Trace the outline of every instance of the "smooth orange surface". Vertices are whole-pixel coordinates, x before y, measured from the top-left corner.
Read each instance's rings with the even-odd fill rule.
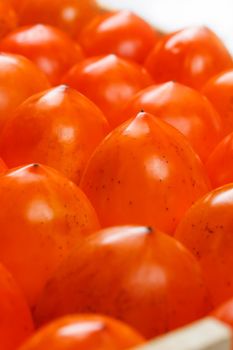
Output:
[[[0,173],[4,173],[7,169],[7,167],[5,163],[2,159],[1,157],[0,159]]]
[[[49,88],[50,85],[46,77],[32,62],[25,58],[21,56],[8,54],[0,54],[0,89],[1,93],[0,106],[0,132],[3,127],[4,123],[8,120],[9,116],[15,110],[17,106],[30,96],[38,92]]]
[[[143,110],[154,115],[164,121],[173,126],[185,135],[197,153],[204,162],[207,159],[210,153],[220,140],[222,133],[222,126],[221,119],[207,99],[195,90],[181,84],[173,82],[167,82],[167,83],[156,85],[145,89],[138,93],[131,99],[122,113],[122,117],[126,120],[137,115],[138,111]]]
[[[105,56],[97,57],[87,59],[71,68],[71,69],[63,79],[63,82],[78,90],[89,98],[99,106],[105,114],[109,121],[111,127],[115,127],[121,123],[121,110],[124,106],[132,97],[135,93],[148,86],[153,84],[153,81],[144,68],[137,64],[120,58],[115,55],[109,55]]]
[[[41,23],[53,25],[61,29],[66,32],[71,36],[77,38],[81,30],[87,22],[91,20],[95,16],[101,12],[101,10],[97,4],[95,0],[21,0],[20,6],[18,4],[19,12],[19,17],[20,25],[24,25]]]
[[[216,309],[212,312],[211,316],[215,317],[219,320],[227,324],[233,328],[233,299],[230,299],[225,303],[221,305]]]
[[[87,25],[82,32],[79,39],[81,45],[88,56],[94,56],[113,53],[121,57],[132,60],[139,63],[143,63],[150,52],[160,37],[162,35],[158,32],[144,20],[132,12],[125,10],[124,10],[96,17],[89,23]]]
[[[68,313],[82,313],[89,312],[100,313],[115,317],[129,324],[147,338],[151,338],[157,335],[171,330],[204,316],[208,310],[209,302],[198,263],[187,250],[172,238],[149,227],[131,226],[115,227],[100,231],[91,236],[62,263],[60,267],[48,283],[36,308],[36,318],[39,324]]]
[[[85,195],[72,183],[53,169],[42,165],[35,164],[12,170],[0,177],[0,196],[1,200],[0,223],[0,260],[9,270],[16,279],[23,290],[31,307],[35,304],[37,298],[51,274],[75,246],[79,244],[80,239],[99,227],[98,221],[94,210]]]
[[[219,143],[210,156],[206,164],[206,168],[210,179],[213,186],[216,187],[222,186],[229,183],[233,182],[233,132],[227,136]]]
[[[221,303],[232,297],[233,291],[233,277],[232,273],[233,267],[233,234],[232,236],[233,226],[232,214],[233,208],[233,183],[222,187],[211,192],[198,201],[187,213],[178,227],[175,236],[182,243],[196,256],[200,263],[215,306],[217,306]]]
[[[19,349],[22,350],[43,350],[47,349],[52,350],[124,350],[142,344],[144,340],[137,332],[125,324],[114,319],[109,318],[105,316],[86,314],[78,315],[68,316],[54,321],[40,330]]]
[[[0,346],[2,350],[16,350],[21,343],[31,335],[33,331],[33,324],[29,308],[20,290],[16,284],[12,277],[4,267],[0,263],[0,316],[1,314],[0,323]]]
[[[6,35],[7,33],[16,28],[18,19],[13,7],[11,5],[9,2],[9,0],[1,0],[0,3],[0,39]]]
[[[155,48],[153,49],[146,62],[146,67],[153,77],[156,82],[160,83],[172,80],[176,81],[197,89],[201,89],[206,82],[213,76],[224,70],[233,68],[233,60],[231,56],[220,39],[216,35],[216,34],[206,27],[190,27],[163,37]]]
[[[92,102],[82,95],[67,86],[59,86],[57,87],[35,95],[30,98],[21,105],[6,125],[0,139],[0,153],[9,167],[12,167],[33,162],[39,162],[53,167],[60,171],[66,176],[78,184],[82,174],[90,157],[97,146],[106,135],[109,128],[107,121],[102,113]]]
[[[96,150],[89,163],[81,182],[81,187],[90,199],[94,206],[104,227],[121,224],[142,224],[157,227],[167,233],[172,234],[185,212],[193,203],[197,199],[206,193],[210,188],[203,166],[183,135],[174,128],[151,115],[141,112],[136,118],[132,119],[113,131]]]
[[[224,72],[214,77],[204,85],[202,92],[206,95],[213,105],[218,112],[222,119],[224,135],[228,135],[231,132],[233,132],[233,69]]]
[[[61,78],[72,66],[80,61],[84,58],[81,47],[75,42],[70,39],[70,37],[60,30],[54,27],[46,25],[39,24],[34,26],[21,27],[10,33],[0,42],[0,50],[4,52],[8,52],[25,56],[32,61],[45,73],[52,84],[55,85],[59,83]]]

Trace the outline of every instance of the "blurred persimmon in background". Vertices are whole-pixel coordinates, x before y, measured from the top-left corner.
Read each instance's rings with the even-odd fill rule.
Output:
[[[123,58],[130,59],[138,63],[144,63],[145,59],[156,43],[161,36],[159,32],[148,23],[132,12],[124,10],[105,14],[95,18],[89,23],[87,25],[81,33],[79,41],[85,52],[89,56],[94,56],[114,53]]]
[[[25,27],[20,27],[3,38],[0,42],[0,51],[23,55],[32,61],[45,73],[52,84],[55,85],[59,83],[61,78],[65,73],[69,69],[84,58],[81,47],[76,43],[67,35],[57,28],[46,25],[39,24]]]
[[[148,70],[154,79],[156,83],[160,83],[173,80],[197,89],[201,89],[206,82],[213,76],[227,69],[233,68],[233,60],[231,55],[227,50],[222,41],[218,38],[216,34],[206,27],[189,27],[167,35],[162,38],[149,55],[145,65]]]
[[[71,37],[77,38],[81,30],[87,22],[91,20],[95,16],[104,11],[100,8],[95,0],[21,0],[21,4],[17,6],[19,10],[19,25],[39,24],[49,24],[57,27],[68,33]]]

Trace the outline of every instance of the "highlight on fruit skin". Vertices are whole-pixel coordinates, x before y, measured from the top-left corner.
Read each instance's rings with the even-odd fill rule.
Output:
[[[141,335],[129,326],[121,322],[103,315],[87,314],[68,315],[62,318],[57,319],[41,328],[29,339],[25,343],[19,350],[43,350],[47,349],[51,350],[55,350],[59,348],[59,350],[122,350],[132,348],[141,345],[145,340]]]
[[[198,263],[188,250],[173,238],[150,227],[140,226],[119,226],[101,230],[90,236],[66,258],[51,277],[43,291],[35,310],[34,317],[38,326],[67,314],[88,312],[104,314],[118,319],[130,325],[148,339],[170,331],[205,316],[210,310],[210,301]]]

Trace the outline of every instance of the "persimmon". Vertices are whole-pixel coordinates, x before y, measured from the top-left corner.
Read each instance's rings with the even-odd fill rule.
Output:
[[[173,82],[168,82],[146,88],[138,93],[131,99],[122,113],[122,117],[126,120],[136,115],[141,110],[152,114],[176,128],[186,136],[194,149],[204,162],[209,157],[210,153],[218,143],[222,137],[222,128],[223,128],[220,117],[206,98],[197,91],[181,84]]]
[[[113,53],[121,57],[132,60],[139,63],[144,63],[147,56],[157,42],[161,35],[158,31],[141,18],[132,12],[127,10],[122,10],[96,17],[82,30],[79,41],[85,52],[89,56],[95,56]]]
[[[0,324],[0,342],[2,350],[15,350],[24,341],[32,334],[34,328],[30,311],[22,292],[21,291],[13,278],[1,263],[0,266],[0,313],[1,317]]]
[[[60,171],[66,176],[78,184],[82,174],[91,155],[99,143],[106,135],[108,131],[108,123],[101,111],[90,101],[85,97],[67,86],[59,86],[57,87],[35,95],[26,100],[16,111],[6,124],[0,139],[0,152],[9,167],[12,167],[34,162],[42,163],[55,168]]]
[[[94,0],[50,0],[52,1],[44,0],[21,0],[19,7],[19,21],[20,25],[41,24],[49,24],[55,26],[68,33],[72,37],[77,38],[81,30],[85,25],[89,21],[95,16],[101,13],[102,9],[98,5],[98,3]]]
[[[175,238],[185,245],[195,256],[199,261],[203,271],[206,283],[209,288],[214,305],[217,306],[232,297],[233,289],[233,277],[232,273],[233,265],[233,257],[232,253],[233,247],[233,238],[232,234],[233,226],[232,216],[233,204],[233,184],[229,184],[215,190],[207,194],[193,205],[187,212],[177,229],[175,234]]]
[[[152,115],[145,113],[140,113],[135,118],[131,119],[116,129],[101,143],[92,156],[81,181],[81,187],[93,203],[103,227],[128,223],[153,226],[171,235],[187,209],[200,197],[210,190],[210,186],[202,164],[184,136],[175,129]]]
[[[83,313],[87,312],[102,313],[121,320],[129,324],[147,338],[151,338],[157,335],[181,326],[205,315],[209,307],[208,295],[203,282],[201,271],[197,262],[191,254],[179,243],[171,237],[149,227],[131,226],[124,227],[113,227],[100,231],[86,239],[61,265],[49,281],[42,295],[36,308],[35,317],[39,325],[59,316],[71,313]]]
[[[79,244],[80,239],[99,227],[98,221],[94,210],[86,197],[78,187],[52,168],[37,164],[27,166],[11,170],[0,177],[0,196],[1,200],[0,223],[1,228],[0,235],[0,260],[9,270],[15,278],[24,292],[31,307],[35,304],[38,296],[52,273],[73,248],[75,244]]]
[[[199,90],[212,77],[222,71],[233,68],[233,59],[221,40],[207,27],[200,27],[189,27],[162,37],[161,39],[149,55],[146,61],[145,65],[148,70],[156,82],[160,83],[173,80],[189,86]]]
[[[127,60],[120,58],[115,55],[106,55],[108,56],[95,57],[84,60],[73,67],[62,80],[62,82],[69,85],[85,95],[93,101],[103,111],[113,129],[121,123],[121,110],[126,103],[131,99],[133,95],[142,89],[147,87],[153,83],[152,79],[143,67]]]
[[[223,133],[225,136],[232,132],[233,132],[233,69],[225,71],[215,76],[207,82],[207,84],[203,86],[202,92],[210,101],[218,112],[222,119],[223,129]]]
[[[143,343],[144,340],[142,336],[126,324],[111,318],[105,316],[86,314],[81,315],[74,315],[63,317],[52,322],[41,329],[24,344],[19,350],[44,350],[46,349],[53,350],[122,350],[137,346]]]
[[[34,26],[21,27],[10,33],[0,42],[0,50],[4,52],[8,52],[25,56],[32,61],[46,74],[52,85],[55,85],[59,83],[61,78],[65,73],[69,69],[75,64],[82,60],[84,56],[81,48],[78,44],[71,40],[69,36],[57,28],[46,25],[39,24]]]
[[[31,95],[49,88],[50,86],[46,76],[29,60],[21,56],[9,54],[0,54],[0,88],[1,92],[0,107],[0,132],[2,129],[4,124],[8,119],[9,115],[15,110],[18,105]]]
[[[233,156],[233,131],[221,141],[213,151],[209,157],[206,166],[207,172],[211,181],[212,185],[215,187],[219,187],[229,183],[233,182],[233,168],[232,164]]]

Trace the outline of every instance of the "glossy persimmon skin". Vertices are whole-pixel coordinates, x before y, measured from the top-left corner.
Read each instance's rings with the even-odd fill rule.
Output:
[[[174,230],[186,211],[194,201],[210,190],[209,183],[202,164],[183,135],[175,129],[152,115],[145,113],[140,113],[137,117],[128,121],[112,132],[100,145],[92,156],[81,181],[81,187],[90,199],[96,210],[103,227],[126,224],[130,223],[157,227],[167,233],[173,234]]]
[[[209,193],[193,205],[187,212],[177,229],[175,234],[175,238],[185,245],[196,257],[200,263],[204,274],[204,276],[215,306],[217,306],[232,297],[233,289],[233,278],[232,274],[233,264],[233,257],[232,253],[233,245],[233,239],[232,235],[233,225],[232,217],[233,203],[233,183],[219,188]]]
[[[8,350],[14,350],[20,346],[32,333],[34,328],[31,315],[29,308],[21,291],[13,278],[1,263],[0,265],[0,312],[1,316],[0,329],[0,339],[1,349]]]
[[[99,14],[102,10],[98,5],[95,0],[50,0],[52,1],[44,0],[21,0],[21,4],[19,6],[19,21],[20,25],[25,25],[36,24],[40,23],[53,25],[68,33],[72,37],[77,38],[81,30],[85,25],[89,21],[95,16]]]
[[[18,350],[44,350],[46,349],[53,350],[122,350],[141,345],[144,341],[143,337],[129,326],[117,320],[109,318],[109,317],[91,314],[84,314],[80,315],[73,315],[64,317],[56,320],[41,329]]]
[[[145,65],[148,70],[156,82],[160,83],[173,80],[196,89],[201,89],[206,82],[213,76],[227,69],[233,68],[233,59],[220,39],[211,30],[206,27],[189,27],[174,33],[164,36],[151,52],[146,61]]]
[[[223,322],[227,324],[232,328],[233,328],[233,300],[231,299],[222,304],[211,313],[211,317],[212,316]]]
[[[81,48],[78,44],[71,40],[69,36],[57,28],[46,25],[38,24],[19,28],[5,36],[0,43],[0,50],[4,52],[8,52],[25,56],[36,64],[40,70],[44,72],[52,85],[57,85],[60,81],[61,77],[75,64],[82,60],[84,56]]]
[[[87,59],[73,67],[62,80],[62,82],[69,85],[85,95],[93,101],[105,114],[112,128],[118,126],[121,122],[121,110],[126,103],[131,99],[133,95],[142,89],[154,84],[151,78],[144,68],[133,62],[120,58],[115,55],[106,55],[108,56],[95,57]]]
[[[197,91],[181,84],[172,82],[165,83],[149,87],[136,94],[129,102],[122,113],[122,117],[126,120],[136,115],[141,110],[152,114],[164,121],[173,126],[186,136],[192,146],[199,156],[204,162],[209,157],[210,153],[218,143],[220,141],[222,134],[222,125],[220,117],[206,98]]]
[[[31,307],[35,304],[37,298],[47,281],[50,275],[67,255],[74,246],[79,244],[80,239],[99,227],[98,220],[94,210],[86,197],[78,187],[53,169],[42,165],[35,164],[11,170],[0,177],[0,196],[1,200],[0,223],[1,228],[0,235],[0,260],[9,270],[16,279],[23,290]]]
[[[89,23],[87,25],[82,32],[79,39],[81,45],[88,56],[95,56],[107,54],[115,54],[123,58],[132,60],[138,63],[144,63],[145,59],[160,37],[162,35],[158,32],[144,20],[132,12],[125,10],[109,13],[96,17]]]
[[[0,39],[6,35],[9,32],[15,29],[17,25],[17,20],[18,22],[17,16],[14,10],[14,9],[9,2],[9,0],[1,0],[0,3]]]
[[[6,124],[0,139],[0,152],[9,167],[13,167],[34,162],[37,162],[48,165],[58,170],[73,181],[78,184],[89,159],[95,149],[102,140],[108,133],[109,127],[106,119],[100,110],[89,100],[84,96],[67,86],[62,85],[57,87],[35,95],[25,101],[16,111],[12,117]]]
[[[39,324],[46,322],[59,316],[71,313],[80,313],[91,312],[105,314],[119,319],[129,324],[148,339],[183,325],[205,315],[209,306],[209,302],[198,263],[190,253],[174,239],[149,227],[131,226],[124,227],[114,227],[100,231],[86,239],[81,246],[62,263],[47,285],[37,306],[35,316]]]
[[[1,174],[5,172],[7,169],[7,167],[5,163],[2,159],[1,157],[0,160],[0,172]]]
[[[207,172],[214,188],[222,186],[233,182],[233,167],[232,163],[233,159],[233,131],[221,141],[213,151],[208,159],[206,166]]]
[[[50,86],[46,76],[29,60],[21,56],[9,54],[0,54],[0,88],[1,92],[0,109],[0,133],[2,129],[4,124],[8,119],[11,114],[16,108],[21,103],[27,98],[32,95],[36,93],[49,88]]]
[[[203,86],[202,92],[210,101],[218,112],[222,119],[223,129],[223,135],[227,135],[233,131],[233,69],[226,71],[219,74],[208,81],[206,85]]]

